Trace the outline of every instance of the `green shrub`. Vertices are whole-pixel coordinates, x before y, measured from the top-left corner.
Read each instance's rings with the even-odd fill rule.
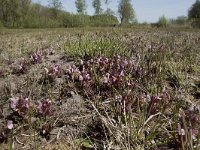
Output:
[[[191,24],[193,28],[200,28],[200,19],[193,19],[192,21],[191,19]]]
[[[91,16],[90,19],[91,26],[98,26],[96,27],[101,26],[115,26],[119,24],[118,20],[115,16],[111,15],[103,14],[101,15],[99,15]]]
[[[158,24],[160,27],[167,27],[168,25],[168,21],[165,16],[161,16],[159,19]]]
[[[88,15],[84,15],[80,14],[81,15],[77,14],[65,14],[63,18],[63,26],[66,27],[80,27],[87,26],[89,23],[89,17]]]
[[[115,16],[111,15],[107,15],[105,14],[92,16],[79,14],[65,14],[63,17],[63,26],[66,27],[81,27],[90,26],[101,27],[110,26],[114,26],[118,25],[118,20]]]

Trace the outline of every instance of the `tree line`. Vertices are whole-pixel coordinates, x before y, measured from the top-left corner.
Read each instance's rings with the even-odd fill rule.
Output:
[[[64,7],[60,0],[48,0],[48,6],[44,6],[39,3],[34,3],[30,0],[0,0],[0,27],[17,28],[33,28],[70,27],[101,26],[112,26],[123,25],[136,24],[137,22],[134,10],[130,0],[119,0],[118,5],[118,11],[116,12],[112,11],[109,7],[109,3],[113,0],[92,0],[92,6],[94,9],[94,15],[88,15],[86,9],[87,11],[87,5],[85,0],[75,0],[75,5],[78,12],[74,14],[63,10]],[[161,27],[165,27],[169,24],[176,25],[181,25],[190,24],[190,26],[196,27],[200,28],[200,0],[196,0],[196,1],[191,7],[188,12],[188,16],[181,16],[176,19],[166,19],[165,16],[161,16],[158,21],[155,25]],[[107,6],[106,11],[101,8],[103,3]],[[147,22],[143,24],[148,24]]]
[[[92,3],[95,12],[94,15],[88,15],[86,11],[86,7],[87,5],[85,0],[76,0],[75,5],[78,12],[74,14],[63,10],[64,6],[62,4],[60,0],[48,0],[48,6],[44,6],[39,3],[34,3],[30,0],[0,0],[0,26],[6,27],[17,28],[21,27],[22,28],[34,28],[57,27],[71,27],[94,26],[115,26],[119,24],[119,20],[116,15],[116,13],[111,10],[108,6],[110,0],[93,0]],[[133,23],[135,17],[133,8],[131,4],[130,0],[121,0],[119,4],[119,16],[122,24],[126,24]],[[102,8],[102,3],[106,3],[107,9],[104,11]]]

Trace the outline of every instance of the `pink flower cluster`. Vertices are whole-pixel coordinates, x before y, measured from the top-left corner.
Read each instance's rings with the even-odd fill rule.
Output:
[[[186,140],[186,136],[193,138],[191,139],[196,139],[199,134],[199,131],[200,127],[199,129],[200,118],[199,114],[196,111],[192,110],[184,110],[186,111],[180,110],[179,113],[179,123],[177,125],[177,132],[180,140],[182,137],[185,141]]]
[[[5,127],[1,130],[0,131],[0,143],[3,142],[8,139],[8,137],[10,133],[14,127],[13,121],[12,120],[8,120],[7,123],[6,127]]]
[[[47,75],[53,77],[53,78],[60,77],[62,74],[62,69],[60,65],[56,64],[48,68],[45,68],[45,70]]]
[[[134,85],[134,81],[136,81],[142,74],[142,69],[137,65],[133,59],[129,59],[125,57],[118,55],[113,56],[115,57],[109,58],[101,55],[92,59],[90,59],[86,61],[81,60],[79,64],[77,65],[69,65],[67,68],[66,72],[68,76],[68,80],[69,79],[76,83],[79,83],[80,86],[85,88],[86,91],[91,91],[88,93],[96,93],[100,92],[100,94],[104,95],[103,97],[107,98],[113,94],[113,88],[122,93],[123,93],[125,89],[131,89]],[[139,76],[138,72],[140,72]]]
[[[52,114],[52,110],[51,106],[52,108],[51,101],[48,99],[43,100],[36,102],[36,104],[35,105],[31,105],[30,100],[27,98],[20,96],[22,97],[16,97],[10,98],[10,107],[13,111],[18,113],[19,116],[23,117],[27,114],[31,107],[32,108],[34,109],[37,114],[38,115],[43,116],[47,116]]]
[[[36,104],[36,110],[37,114],[43,116],[47,116],[52,114],[51,103],[52,102],[48,99],[44,99],[46,100],[38,101]]]
[[[28,66],[28,61],[24,58],[20,58],[22,59],[18,61],[20,62],[15,62],[17,63],[13,64],[12,69],[12,74],[17,74],[18,75],[25,74],[27,72]]]
[[[28,111],[30,106],[30,102],[28,98],[20,97],[12,97],[14,98],[10,98],[10,108],[15,112],[16,112],[21,116],[22,116],[26,115]]]
[[[41,63],[42,61],[42,53],[39,51],[38,51],[34,53],[30,56],[30,62],[33,64]]]

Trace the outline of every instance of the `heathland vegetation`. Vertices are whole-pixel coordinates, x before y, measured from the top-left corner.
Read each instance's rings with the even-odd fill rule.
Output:
[[[200,34],[198,30],[175,30],[152,28],[143,29],[109,28],[71,28],[69,29],[5,29],[0,32],[1,65],[0,70],[0,140],[2,149],[10,148],[17,149],[56,149],[60,150],[77,149],[132,149],[141,150],[164,149],[183,149],[188,150],[199,149],[200,139],[200,105],[199,101],[200,97],[200,55],[199,51],[200,43]]]
[[[92,16],[87,14],[85,0],[76,0],[77,13],[73,14],[63,10],[59,0],[51,0],[48,7],[26,0],[0,0],[0,19],[2,28],[0,30],[0,149],[27,150],[31,149],[40,150],[64,150],[87,149],[96,150],[100,149],[117,150],[200,150],[200,38],[200,29],[192,29],[199,27],[199,10],[200,2],[196,1],[189,10],[187,18],[183,16],[173,20],[168,19],[164,16],[160,17],[158,22],[150,25],[146,23],[137,25],[134,9],[129,0],[119,0],[118,16],[109,9],[105,10],[102,9],[100,0],[94,0],[92,4],[96,13]],[[26,28],[40,28],[38,29],[24,29]]]

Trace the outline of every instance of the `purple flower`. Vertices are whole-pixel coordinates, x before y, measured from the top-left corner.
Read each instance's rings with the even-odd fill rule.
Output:
[[[116,78],[113,74],[112,78],[113,82],[116,82],[117,80],[117,76]]]
[[[43,106],[41,101],[38,101],[36,105],[37,111],[40,115],[41,114],[43,113],[42,105]]]
[[[21,98],[17,97],[13,97],[15,98],[10,98],[10,106],[12,110],[18,112],[19,115],[21,116],[25,115],[28,111],[29,107],[30,107],[29,100],[28,98],[20,97]]]
[[[75,74],[80,74],[81,73],[79,69],[77,68],[75,68],[73,72]]]
[[[48,70],[50,70],[49,73],[50,74],[57,76],[60,74],[61,70],[61,69],[60,65],[57,64],[53,66]]]
[[[84,79],[82,75],[79,75],[79,81],[83,81]]]
[[[88,80],[92,79],[91,78],[90,74],[88,74],[84,77]]]
[[[70,64],[68,67],[67,65],[66,73],[71,74],[72,74],[73,70],[74,70]]]
[[[45,71],[47,75],[53,78],[55,78],[61,76],[61,74],[62,70],[60,65],[56,64],[54,65],[49,68],[45,68]]]
[[[123,98],[122,95],[116,95],[115,98],[116,101],[121,102]]]
[[[149,102],[151,101],[151,96],[150,95],[146,95],[146,101]]]
[[[178,126],[177,129],[178,135],[183,136],[185,135],[185,131],[182,127],[181,129],[181,126],[178,122]]]
[[[11,130],[12,128],[13,130],[14,124],[13,126],[13,121],[12,120],[8,120],[7,123],[7,128]]]
[[[40,63],[42,60],[42,56],[41,52],[37,51],[38,52],[33,53],[31,56],[30,60],[33,64]]]
[[[101,82],[106,84],[107,83],[109,82],[109,78],[107,76],[103,76],[103,79],[102,77]]]
[[[24,109],[29,109],[29,99],[27,98],[21,98],[20,100],[19,98],[18,104],[19,106],[18,107],[23,109],[26,110]]]
[[[196,139],[199,132],[198,130],[191,129],[192,131],[191,130],[192,135],[192,138],[195,139]]]
[[[127,66],[129,64],[127,60],[125,58],[124,63],[124,65]]]
[[[161,99],[162,101],[162,98],[158,96],[151,96],[151,101],[154,103],[156,103],[160,101]]]
[[[124,71],[123,70],[121,71],[119,76],[122,77],[124,76]]]
[[[13,63],[12,70],[12,74],[19,74],[17,75],[22,74],[23,74],[27,72],[28,63],[23,57],[18,63],[14,64]]]
[[[104,74],[101,80],[101,82],[106,84],[109,83],[110,78],[110,74],[108,73],[107,72],[105,76]]]
[[[47,100],[38,101],[36,105],[36,110],[39,115],[46,116],[51,114],[52,112],[51,105],[51,101],[49,99],[45,99]]]
[[[54,72],[58,72],[60,69],[60,65],[57,64],[53,66],[53,70]]]
[[[10,98],[10,105],[11,109],[16,110],[17,104],[18,106],[19,97],[13,97],[15,98]]]

